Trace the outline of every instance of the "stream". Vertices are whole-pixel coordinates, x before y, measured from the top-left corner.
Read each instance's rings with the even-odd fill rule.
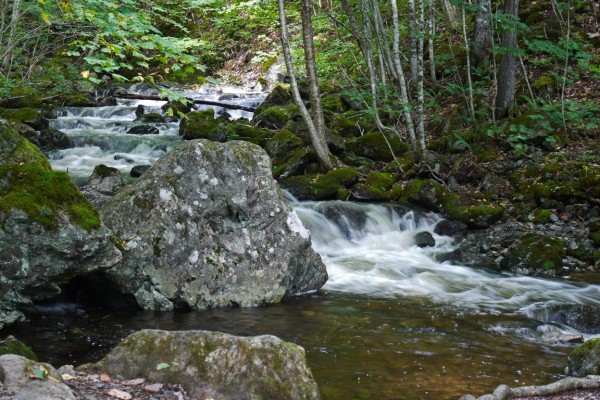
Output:
[[[561,377],[571,345],[551,345],[545,338],[555,333],[583,334],[586,339],[600,335],[576,323],[578,315],[591,311],[596,314],[600,305],[600,286],[574,282],[500,274],[435,261],[435,254],[452,250],[453,239],[433,233],[441,219],[439,215],[397,205],[360,204],[340,201],[300,202],[289,195],[289,201],[311,233],[314,249],[321,255],[329,273],[329,281],[319,292],[287,300],[283,303],[255,309],[220,309],[204,311],[159,313],[155,312],[84,309],[76,305],[55,303],[6,330],[30,344],[41,359],[55,365],[83,363],[98,360],[121,339],[134,331],[145,328],[176,330],[205,329],[240,335],[273,334],[306,348],[308,362],[319,385],[323,399],[452,399],[466,393],[480,394],[490,392],[501,382],[513,386],[549,383]],[[150,164],[178,144],[177,123],[156,124],[160,131],[158,135],[132,135],[125,133],[134,123],[136,106],[144,103],[147,112],[160,110],[161,102],[128,100],[111,107],[61,109],[51,126],[68,133],[75,147],[48,154],[54,169],[68,171],[75,182],[82,185],[96,165],[101,163],[118,168],[126,176],[134,165]],[[255,105],[264,99],[264,94],[189,90],[185,96],[221,100],[225,94],[237,104]],[[420,248],[415,245],[415,233],[429,231],[435,239],[435,247]],[[230,112],[233,118],[250,117],[239,112]],[[566,319],[565,311],[575,315]]]

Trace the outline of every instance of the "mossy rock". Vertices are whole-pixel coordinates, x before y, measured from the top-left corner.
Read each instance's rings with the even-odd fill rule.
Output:
[[[537,224],[544,224],[552,222],[551,218],[553,214],[552,210],[540,209],[535,212],[535,213],[532,218],[531,221]]]
[[[285,160],[273,166],[273,177],[283,179],[293,176],[305,174],[307,167],[311,160],[311,158],[316,158],[316,155],[305,148],[300,148],[288,155]],[[310,156],[314,154],[314,157]]]
[[[331,171],[325,174],[310,174],[299,176],[295,176],[281,181],[282,185],[298,198],[304,200],[319,200],[346,199],[349,193],[348,189],[358,181],[359,175],[358,171],[354,168],[350,167],[343,167]]]
[[[290,86],[285,84],[277,84],[272,90],[265,100],[259,106],[255,111],[255,116],[262,113],[266,110],[272,107],[277,107],[286,106],[294,103],[293,97],[291,91]]]
[[[37,130],[48,128],[49,124],[48,120],[44,118],[42,114],[38,111],[32,108],[22,108],[18,109],[0,109],[0,117],[12,121],[18,121],[28,125]]]
[[[287,130],[282,130],[274,135],[265,145],[265,149],[269,155],[273,160],[274,164],[279,164],[284,162],[290,154],[304,147],[304,142],[294,132]]]
[[[353,198],[362,201],[390,201],[396,198],[402,190],[400,185],[393,185],[396,181],[396,177],[392,174],[381,172],[372,171],[367,176],[364,182],[357,185],[352,189]]]
[[[591,232],[589,238],[590,236],[590,238],[594,244],[596,246],[600,247],[600,231],[595,231],[597,232]]]
[[[29,359],[34,361],[38,360],[34,352],[25,344],[13,336],[7,336],[5,340],[0,341],[0,355],[9,354],[13,354],[21,356]]]
[[[472,228],[485,228],[490,226],[502,219],[505,215],[505,211],[503,207],[486,204],[484,203],[469,205],[467,201],[457,194],[451,192],[437,182],[432,180],[421,180],[415,179],[406,183],[403,187],[400,196],[411,202],[424,206],[432,210],[440,212],[450,219],[463,222]]]
[[[347,105],[343,101],[340,95],[336,94],[329,94],[321,99],[321,105],[323,110],[330,111],[334,113],[342,113],[348,110]]]
[[[10,90],[10,96],[5,99],[0,99],[0,107],[7,108],[41,107],[43,103],[40,94],[34,89],[30,86],[23,85],[25,86],[16,86]]]
[[[566,255],[566,251],[564,247],[563,243],[560,239],[536,233],[532,233],[526,235],[516,243],[510,247],[504,259],[502,260],[500,265],[502,269],[524,274],[529,275],[549,275],[553,276],[562,273],[563,259]]]
[[[209,110],[189,112],[186,116],[180,123],[179,134],[184,140],[207,139],[220,142],[225,142],[227,134],[219,130],[220,122],[215,119],[214,110],[210,109]]]
[[[158,113],[147,113],[149,114],[144,114],[140,116],[136,119],[137,122],[146,123],[166,123],[166,121],[165,117]]]
[[[96,209],[91,202],[86,199],[72,182],[70,178],[66,173],[52,171],[40,164],[26,163],[0,166],[0,212],[6,214],[11,213],[14,209],[24,211],[32,220],[41,224],[47,229],[52,230],[56,229],[60,214],[66,214],[71,222],[87,230],[100,228],[100,218]]]
[[[0,165],[30,163],[34,163],[39,165],[46,170],[52,169],[47,159],[39,149],[33,144],[20,135],[13,129],[9,125],[6,121],[0,120]]]
[[[264,146],[273,136],[273,132],[268,130],[259,128],[255,126],[250,121],[239,120],[228,123],[226,127],[228,133],[227,140],[241,140]]]
[[[555,81],[553,77],[549,75],[542,75],[536,80],[532,83],[532,87],[538,94],[545,95],[554,95],[555,91]]]
[[[54,99],[53,103],[60,106],[73,107],[93,107],[98,105],[98,103],[90,92],[81,92],[77,91],[75,92],[62,94],[55,99]],[[45,107],[49,107],[51,105],[46,103]]]
[[[571,375],[582,377],[589,375],[600,375],[600,338],[596,338],[587,341],[581,345],[576,347],[571,353],[568,358],[567,367],[568,374]]]
[[[266,109],[259,113],[255,113],[252,121],[259,127],[269,129],[283,129],[291,118],[297,114],[298,109],[293,103],[292,105],[282,106],[274,106]]]
[[[394,156],[400,156],[409,151],[409,147],[406,143],[402,142],[398,136],[394,134],[375,132],[370,132],[360,137],[353,138],[346,141],[346,148],[357,156],[366,157],[378,161],[388,162],[393,160]],[[393,155],[390,149],[390,145],[393,151]]]
[[[377,129],[373,122],[370,120],[368,115],[363,111],[359,112],[355,111],[350,111],[340,114],[335,114],[330,120],[329,126],[333,133],[346,138],[358,137],[366,132],[373,131]]]

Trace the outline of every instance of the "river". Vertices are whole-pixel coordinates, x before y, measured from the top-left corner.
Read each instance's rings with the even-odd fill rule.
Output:
[[[299,202],[290,196],[289,200],[310,232],[314,248],[324,259],[330,278],[324,288],[318,292],[262,308],[162,313],[83,309],[71,304],[56,304],[7,330],[30,343],[40,358],[56,365],[77,364],[97,360],[126,335],[143,328],[178,330],[199,329],[214,330],[241,335],[273,334],[306,348],[308,361],[325,399],[452,399],[468,392],[479,394],[489,392],[501,382],[514,386],[548,383],[560,377],[572,345],[548,345],[543,337],[551,332],[578,333],[576,327],[560,323],[560,310],[578,305],[593,307],[600,305],[600,286],[574,282],[500,274],[435,261],[435,254],[452,250],[453,239],[433,233],[441,216],[397,205],[374,205],[335,201],[323,202]],[[135,118],[135,110],[140,102],[127,100],[113,107],[63,109],[51,125],[66,132],[73,140],[75,148],[53,152],[49,155],[54,169],[68,171],[76,183],[83,183],[95,165],[102,163],[118,168],[126,175],[133,165],[150,164],[178,144],[177,123],[157,124],[160,134],[139,136],[125,133]],[[434,247],[420,248],[415,245],[415,233],[430,231],[436,242]],[[239,104],[255,105],[264,98],[262,94],[233,93]],[[217,91],[188,91],[185,95],[217,99],[225,93]],[[158,110],[162,103],[144,102],[148,110]],[[585,338],[596,337],[600,332],[585,331]]]

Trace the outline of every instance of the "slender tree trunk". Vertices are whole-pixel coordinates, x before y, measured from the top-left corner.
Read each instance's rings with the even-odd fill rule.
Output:
[[[410,61],[411,85],[416,85],[417,79],[418,50],[417,39],[417,21],[415,4],[415,0],[408,0],[409,36],[409,44],[411,51]]]
[[[393,38],[393,59],[396,72],[399,78],[400,94],[402,103],[402,107],[410,142],[414,150],[417,151],[417,144],[414,126],[411,109],[410,102],[408,95],[407,85],[401,62],[400,53],[400,38],[399,23],[397,1],[395,0],[391,0],[393,13],[393,29],[394,33]]]
[[[478,67],[482,65],[488,57],[490,52],[490,48],[492,45],[492,33],[490,15],[491,17],[491,0],[478,0],[478,9],[476,15],[475,30],[474,34],[473,47],[474,67]]]
[[[418,43],[417,83],[417,113],[418,117],[417,130],[417,138],[419,145],[419,149],[420,159],[423,159],[426,154],[426,143],[425,139],[424,112],[424,45],[425,23],[425,8],[424,6],[425,0],[418,0],[418,24],[419,28]]]
[[[499,68],[498,75],[498,90],[495,105],[497,118],[506,118],[509,114],[510,108],[514,102],[516,85],[516,75],[515,50],[517,42],[517,27],[516,23],[518,16],[518,10],[519,0],[505,0],[504,13],[515,20],[511,27],[503,32],[501,45],[504,49]]]
[[[429,0],[429,7],[428,30],[428,48],[429,52],[430,72],[430,78],[434,86],[437,85],[436,69],[435,62],[434,46],[435,28],[435,15],[434,0]]]
[[[312,143],[320,163],[325,170],[330,170],[334,168],[331,158],[331,154],[327,146],[324,135],[324,131],[318,131],[315,124],[301,98],[293,67],[290,48],[289,44],[288,33],[284,4],[284,0],[278,0],[281,34],[281,39],[284,58],[287,70],[290,77],[290,84],[293,97],[306,124],[307,124]],[[308,8],[310,15],[310,1],[303,0],[302,8],[304,13],[305,2],[309,3]],[[309,95],[315,89],[313,87],[309,89]],[[315,90],[318,97],[318,85]],[[313,109],[317,108],[313,105]]]
[[[462,8],[462,24],[464,41],[466,57],[466,62],[467,66],[466,70],[468,86],[468,92],[467,101],[472,122],[475,122],[474,102],[474,98],[472,80],[470,58],[470,47],[467,34],[466,21],[465,9],[463,3]]]
[[[392,57],[390,51],[390,45],[388,37],[381,13],[378,4],[378,0],[372,0],[374,18],[377,36],[381,38],[384,58],[385,62],[386,70],[394,79],[398,79],[395,72],[393,65]]]
[[[4,33],[5,28],[8,9],[8,0],[1,0],[0,3],[1,20],[0,21],[0,47],[1,49],[3,45]]]
[[[10,31],[9,35],[7,39],[7,46],[6,44],[7,51],[4,56],[3,63],[3,70],[6,74],[9,68],[12,61],[13,54],[14,50],[14,46],[16,39],[17,29],[19,21],[20,13],[19,7],[20,5],[20,0],[13,0],[13,6],[11,19],[10,26]]]

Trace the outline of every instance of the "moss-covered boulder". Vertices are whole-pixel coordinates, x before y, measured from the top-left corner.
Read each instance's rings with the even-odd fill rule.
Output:
[[[139,116],[136,120],[137,122],[146,124],[153,123],[165,123],[167,122],[164,116],[158,113],[149,113],[147,114],[143,114]]]
[[[505,212],[503,207],[485,203],[478,203],[472,204],[457,194],[451,192],[439,183],[432,180],[420,180],[416,179],[410,181],[405,184],[400,192],[400,196],[408,200],[417,204],[422,205],[432,210],[440,212],[450,219],[465,222],[470,228],[485,228],[497,222],[504,217]]]
[[[49,124],[48,120],[43,117],[42,113],[32,108],[22,108],[18,109],[0,109],[0,117],[12,121],[16,121],[21,122],[28,125],[37,130],[48,128]]]
[[[295,176],[281,180],[282,186],[288,190],[296,197],[302,200],[326,200],[337,199],[346,200],[350,195],[348,188],[352,187],[358,180],[360,175],[356,169],[352,167],[343,167],[330,171],[325,174],[308,174],[300,176]]]
[[[393,186],[397,179],[393,174],[382,172],[372,171],[367,176],[364,182],[356,185],[352,190],[352,195],[354,199],[362,201],[389,201],[397,197],[401,189],[400,186],[393,187]]]
[[[400,140],[398,136],[394,134],[377,132],[369,132],[364,135],[356,138],[352,138],[346,141],[347,150],[358,156],[367,157],[376,161],[381,161],[388,162],[393,160],[395,156],[399,156],[408,151],[409,149],[408,145]]]
[[[0,165],[14,164],[31,163],[37,164],[45,169],[51,170],[50,164],[47,159],[36,146],[24,138],[4,120],[0,120]]]
[[[277,84],[272,90],[267,97],[255,111],[255,115],[260,114],[269,108],[273,107],[277,107],[286,106],[294,103],[293,96],[292,97],[290,86],[285,84]]]
[[[291,118],[297,115],[298,111],[297,106],[293,104],[285,106],[274,106],[255,113],[252,120],[258,127],[269,129],[283,129]]]
[[[563,258],[567,255],[563,243],[560,239],[536,233],[532,233],[526,235],[515,243],[509,247],[508,251],[500,264],[501,269],[527,275],[556,275],[560,274],[563,266]]]
[[[129,336],[98,363],[85,365],[80,368],[89,371],[105,372],[111,375],[119,375],[130,379],[143,377],[151,381],[181,385],[194,398],[221,400],[230,399],[259,399],[315,400],[320,398],[318,387],[307,365],[303,348],[292,343],[285,342],[273,336],[266,335],[245,338],[217,332],[199,331],[187,331],[171,332],[155,330],[143,330]]]
[[[228,131],[227,140],[241,140],[246,141],[263,146],[272,138],[273,132],[265,129],[259,128],[249,121],[241,119],[232,122],[226,125],[226,130]]]
[[[66,173],[52,171],[48,162],[39,149],[14,132],[6,125],[0,125],[0,249],[0,328],[22,317],[16,307],[38,300],[46,299],[60,293],[59,285],[68,282],[72,277],[115,264],[120,258],[120,253],[108,242],[108,233],[101,225],[97,210],[79,191]]]
[[[12,354],[21,356],[37,362],[37,357],[30,347],[13,336],[9,336],[0,341],[0,355],[8,354]]]
[[[575,348],[568,357],[567,366],[567,374],[582,377],[589,375],[600,375],[600,338],[596,338],[587,341],[583,344]]]
[[[334,114],[329,123],[329,126],[333,133],[345,138],[359,137],[360,136],[367,132],[375,131],[377,128],[367,113],[363,111],[348,111],[340,114]]]
[[[344,102],[339,94],[328,94],[321,99],[321,106],[324,111],[329,111],[336,114],[344,112],[348,110],[348,105]]]
[[[227,133],[223,128],[219,121],[215,119],[215,114],[213,109],[202,111],[194,111],[187,114],[186,118],[182,119],[179,129],[179,134],[184,140],[205,139],[220,142],[226,141]]]

